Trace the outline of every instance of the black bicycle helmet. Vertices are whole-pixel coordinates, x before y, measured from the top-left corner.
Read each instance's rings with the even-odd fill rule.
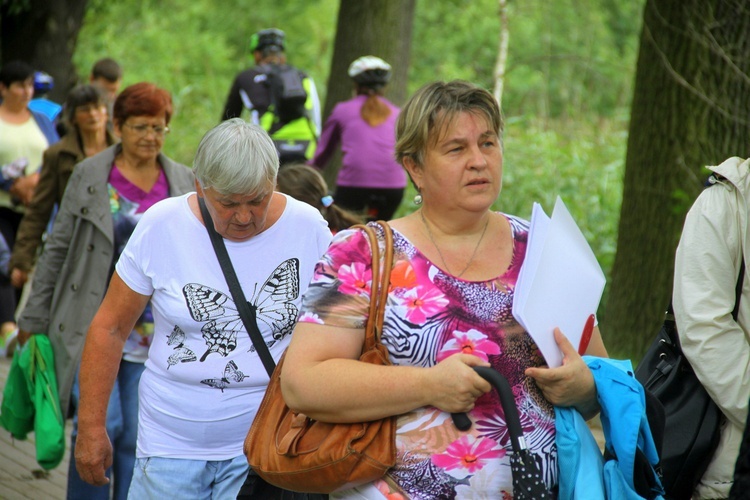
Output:
[[[391,66],[381,58],[375,56],[368,55],[359,58],[352,62],[348,70],[348,74],[357,84],[365,86],[384,86],[390,80],[391,74]]]
[[[250,40],[250,48],[251,52],[260,51],[267,47],[272,46],[278,47],[281,51],[285,50],[285,34],[282,30],[274,28],[265,29],[253,34]]]

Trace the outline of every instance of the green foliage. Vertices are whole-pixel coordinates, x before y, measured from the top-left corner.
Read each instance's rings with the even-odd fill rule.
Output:
[[[338,0],[255,0],[251,5],[241,0],[226,0],[218,4],[210,0],[123,0],[117,2],[90,0],[74,59],[80,75],[85,77],[94,61],[103,56],[112,56],[124,65],[126,85],[148,79],[173,92],[177,111],[172,124],[173,133],[165,146],[166,153],[189,165],[195,148],[203,133],[217,122],[229,87],[235,74],[253,62],[247,46],[251,33],[273,25],[287,32],[287,50],[291,62],[305,69],[314,79],[324,100],[337,18]],[[587,120],[621,114],[629,103],[642,0],[561,0],[555,3],[544,0],[509,1],[510,44],[503,102],[506,116],[530,116],[543,119]],[[430,2],[417,2],[410,73],[410,92],[430,80],[463,78],[492,89],[500,23],[497,0],[438,0]]]
[[[256,31],[271,26],[281,26],[287,33],[287,48],[293,63],[305,68],[317,81],[326,74],[335,26],[337,1],[332,0],[280,3],[268,0],[256,0],[250,10],[247,3],[235,0],[222,2],[220,6],[208,0],[183,1],[131,0],[117,2],[91,0],[73,61],[84,79],[94,62],[101,57],[113,57],[124,67],[124,86],[141,81],[151,81],[172,92],[176,112],[170,125],[172,131],[165,145],[165,154],[190,166],[195,149],[203,134],[219,122],[226,94],[236,73],[252,64],[252,55],[248,49],[249,38]]]
[[[529,218],[533,201],[539,202],[550,213],[557,195],[561,196],[591,244],[607,276],[614,258],[625,154],[627,126],[643,0],[509,0],[508,12],[510,38],[503,105],[506,118],[504,184],[496,209]],[[209,0],[90,0],[84,26],[80,34],[74,61],[80,75],[85,76],[96,59],[111,55],[123,64],[126,85],[149,79],[172,92],[177,109],[164,152],[189,166],[201,136],[218,121],[227,92],[236,73],[252,64],[247,42],[254,31],[273,26],[286,30],[289,62],[305,69],[315,80],[323,101],[329,73],[339,0],[257,0],[253,2],[226,0],[219,3]],[[491,89],[498,48],[500,23],[497,0],[437,0],[417,2],[413,34],[409,92],[432,80],[467,79]],[[411,186],[398,215],[414,210]]]
[[[544,118],[572,117],[575,121],[584,115],[613,116],[629,104],[643,1],[631,2],[616,0],[564,0],[553,2],[542,0],[510,1],[508,7],[509,48],[503,103],[506,115],[526,114]],[[411,70],[411,90],[435,78],[445,79],[460,78],[472,81],[491,89],[494,85],[493,74],[499,43],[498,0],[445,0],[418,5],[414,29],[413,66]]]
[[[627,121],[623,118],[609,121],[569,123],[563,130],[552,130],[538,120],[514,119],[507,121],[504,137],[503,189],[493,209],[530,219],[533,202],[539,202],[550,216],[557,196],[561,197],[587,239],[606,275],[609,275],[614,259],[622,191],[622,174],[624,167]],[[418,208],[413,204],[414,188],[410,185],[396,217],[405,215]]]

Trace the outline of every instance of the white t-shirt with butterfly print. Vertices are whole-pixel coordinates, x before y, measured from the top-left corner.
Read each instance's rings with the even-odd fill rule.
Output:
[[[116,272],[130,288],[139,294],[151,295],[155,331],[139,387],[138,458],[159,457],[201,460],[226,460],[242,455],[243,442],[262,398],[269,378],[242,323],[205,228],[190,210],[187,199],[193,193],[160,201],[143,215],[116,265]],[[315,208],[287,196],[287,204],[281,217],[269,228],[245,242],[224,241],[247,300],[257,307],[257,323],[274,359],[278,360],[288,344],[301,302],[301,297],[311,279],[315,265],[327,248],[331,238],[326,222]]]

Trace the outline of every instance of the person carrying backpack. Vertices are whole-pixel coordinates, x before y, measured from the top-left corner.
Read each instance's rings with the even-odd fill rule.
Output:
[[[733,157],[716,166],[709,167],[714,173],[710,179],[713,187],[702,191],[687,214],[679,244],[676,251],[673,296],[674,313],[682,351],[692,367],[697,377],[727,419],[722,427],[718,446],[691,498],[708,499],[727,498],[733,481],[733,474],[747,417],[750,391],[750,304],[747,281],[750,275],[744,273],[739,300],[736,295],[737,283],[743,261],[750,262],[747,251],[750,246],[748,199],[750,192],[750,160]],[[738,299],[739,309],[735,320],[732,313]]]
[[[240,117],[246,108],[249,112],[249,121],[259,125],[267,131],[275,143],[282,165],[293,162],[303,162],[312,157],[315,150],[321,127],[320,104],[314,82],[307,74],[286,62],[285,45],[285,34],[282,30],[271,28],[259,31],[251,37],[250,46],[256,65],[239,73],[236,77],[229,92],[222,115],[222,120]]]

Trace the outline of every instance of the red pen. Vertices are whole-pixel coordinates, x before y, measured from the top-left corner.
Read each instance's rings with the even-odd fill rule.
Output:
[[[591,314],[587,319],[583,331],[578,350],[579,355],[584,355],[588,347],[593,331],[595,320],[595,315]]]

